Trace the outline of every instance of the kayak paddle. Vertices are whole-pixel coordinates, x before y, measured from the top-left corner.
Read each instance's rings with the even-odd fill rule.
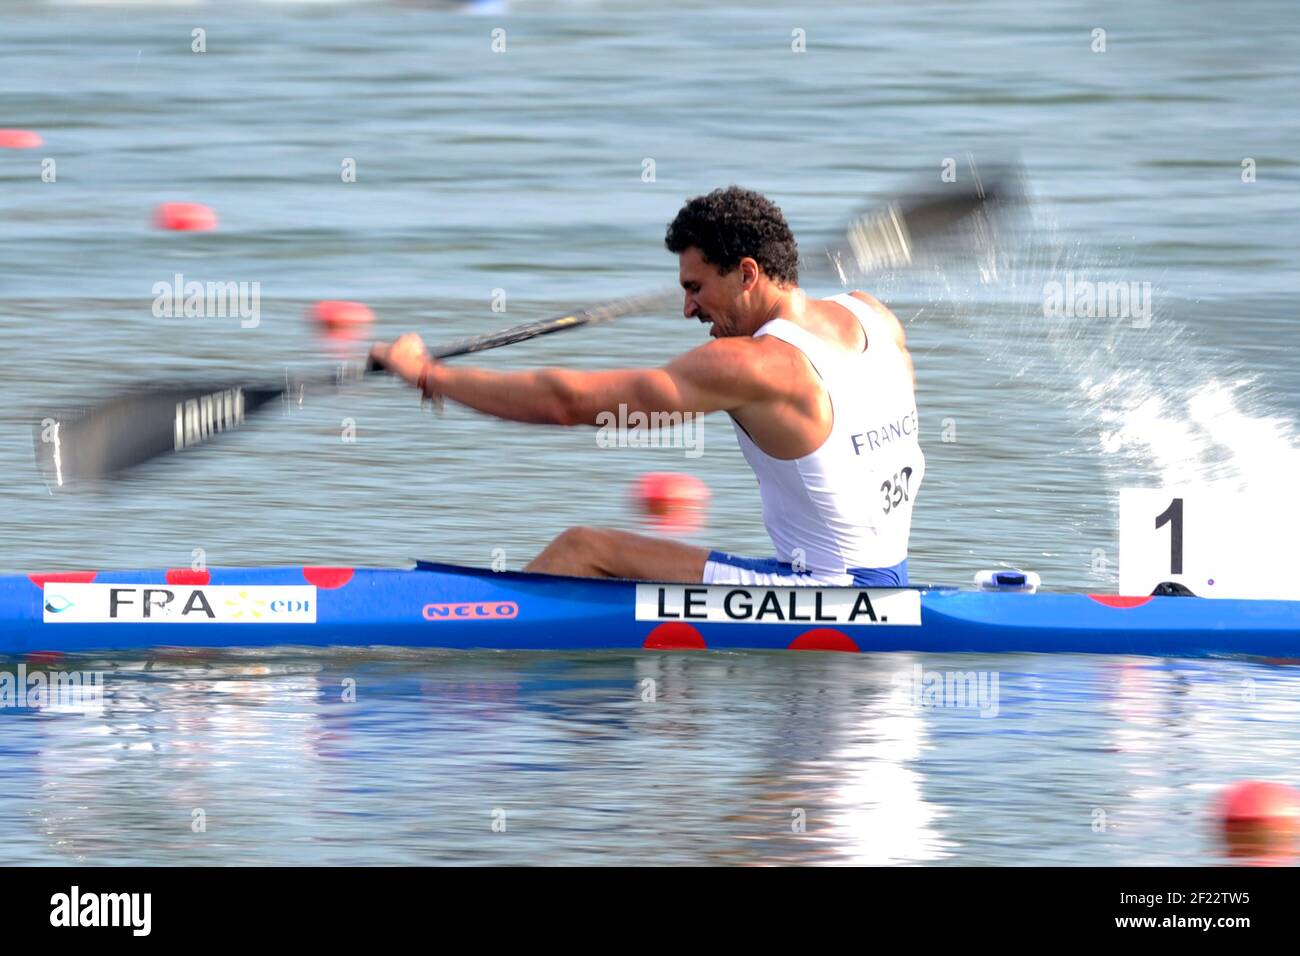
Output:
[[[305,392],[340,387],[384,370],[344,363],[330,373],[308,378],[258,383],[213,380],[151,385],[117,395],[96,405],[60,415],[47,414],[33,424],[37,464],[51,490],[68,488],[88,480],[103,478],[171,453],[191,450],[243,425],[249,416],[276,400]],[[432,358],[445,359],[501,347],[568,329],[591,325],[658,308],[675,300],[679,294],[674,288],[620,299],[571,313],[456,341],[428,352]]]
[[[98,404],[65,413],[44,415],[34,423],[36,461],[51,491],[106,477],[166,455],[191,450],[242,426],[248,417],[278,399],[315,390],[341,387],[380,370],[345,364],[326,375],[259,383],[219,380],[153,384],[116,395]],[[824,251],[840,277],[845,278],[844,262],[848,258],[860,274],[911,264],[921,243],[939,238],[980,211],[994,211],[999,204],[1014,203],[1020,198],[1017,170],[1001,166],[988,176],[971,175],[970,182],[942,184],[907,200],[892,202],[855,216],[841,238]],[[674,288],[618,299],[571,313],[453,342],[429,353],[432,358],[445,359],[493,349],[569,329],[578,328],[664,307],[681,296],[680,290]]]

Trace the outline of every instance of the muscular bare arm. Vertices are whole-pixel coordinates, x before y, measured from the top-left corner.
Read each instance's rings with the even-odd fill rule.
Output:
[[[771,369],[765,368],[771,358],[750,339],[718,339],[683,354],[662,368],[604,371],[583,371],[553,368],[521,372],[499,372],[429,363],[425,377],[431,390],[461,404],[504,419],[532,423],[566,425],[596,425],[601,412],[617,412],[621,404],[631,413],[732,411],[777,396]]]

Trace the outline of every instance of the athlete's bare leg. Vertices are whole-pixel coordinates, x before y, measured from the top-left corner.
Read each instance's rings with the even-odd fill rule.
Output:
[[[673,582],[701,582],[709,552],[706,548],[619,530],[576,526],[560,534],[524,569],[531,572],[588,577],[606,577]]]

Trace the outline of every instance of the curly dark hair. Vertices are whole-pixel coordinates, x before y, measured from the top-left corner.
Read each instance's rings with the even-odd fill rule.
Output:
[[[679,254],[692,246],[698,248],[706,261],[714,265],[722,275],[731,272],[745,256],[753,258],[769,278],[781,285],[798,283],[798,253],[796,241],[780,209],[760,193],[733,185],[687,201],[668,228],[664,241],[669,251]]]

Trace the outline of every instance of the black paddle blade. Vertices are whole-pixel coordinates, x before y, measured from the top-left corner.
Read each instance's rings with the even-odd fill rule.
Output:
[[[898,201],[895,205],[911,233],[918,236],[940,235],[960,223],[967,221],[977,212],[987,214],[1023,201],[1023,171],[1015,164],[1003,163],[982,168],[970,160],[959,172],[955,182],[936,185],[924,195]]]
[[[1018,164],[1006,163],[979,168],[970,160],[958,170],[956,182],[931,184],[909,196],[863,213],[853,218],[842,241],[826,253],[842,280],[912,265],[929,253],[960,251],[960,243],[953,242],[963,236],[980,243],[988,240],[996,219],[1024,202],[1023,174]]]
[[[194,384],[119,395],[95,407],[45,415],[34,423],[34,441],[37,464],[51,490],[64,490],[106,477],[165,454],[192,450],[243,425],[247,417],[284,393],[285,388],[222,384],[202,385]]]

